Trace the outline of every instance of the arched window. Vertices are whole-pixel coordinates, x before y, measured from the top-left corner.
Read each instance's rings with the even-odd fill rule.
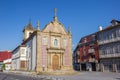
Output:
[[[54,46],[58,46],[58,40],[56,39],[54,39]]]

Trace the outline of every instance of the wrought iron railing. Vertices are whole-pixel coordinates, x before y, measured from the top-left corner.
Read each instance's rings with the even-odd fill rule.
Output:
[[[99,46],[100,45],[109,43],[113,42],[120,41],[120,37],[116,37],[118,38],[113,38],[108,40],[98,41]]]

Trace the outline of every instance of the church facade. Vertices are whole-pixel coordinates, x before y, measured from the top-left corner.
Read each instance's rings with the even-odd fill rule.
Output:
[[[43,30],[40,29],[40,24],[38,21],[37,28],[38,29],[34,29],[31,22],[25,27],[23,31],[24,35],[24,39],[21,45],[25,45],[26,47],[26,64],[26,70],[42,72],[40,71],[48,71],[65,70],[72,70],[72,35],[69,27],[67,32],[64,26],[58,21],[58,17],[56,15],[56,11],[52,21],[45,26]]]

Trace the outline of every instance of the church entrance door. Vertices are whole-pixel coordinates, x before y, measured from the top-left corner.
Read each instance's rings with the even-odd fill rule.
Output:
[[[54,55],[52,59],[52,66],[53,70],[58,70],[59,68],[59,56],[58,55]]]

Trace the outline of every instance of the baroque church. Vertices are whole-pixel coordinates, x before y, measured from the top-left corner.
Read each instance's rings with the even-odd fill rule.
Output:
[[[43,30],[40,29],[40,24],[38,21],[37,25],[37,29],[33,28],[32,24],[30,21],[28,24],[24,29],[23,31],[24,37],[23,41],[21,45],[25,47],[21,49],[23,54],[26,53],[24,61],[22,61],[23,63],[21,65],[24,65],[24,67],[26,70],[33,71],[41,72],[44,71],[48,71],[65,70],[72,70],[72,35],[69,27],[67,32],[64,26],[63,26],[61,22],[59,22],[58,17],[56,15],[56,10],[55,8],[53,20],[45,26]],[[16,50],[18,50],[19,49],[15,49],[13,53],[16,54]],[[20,66],[20,62],[19,64]]]

